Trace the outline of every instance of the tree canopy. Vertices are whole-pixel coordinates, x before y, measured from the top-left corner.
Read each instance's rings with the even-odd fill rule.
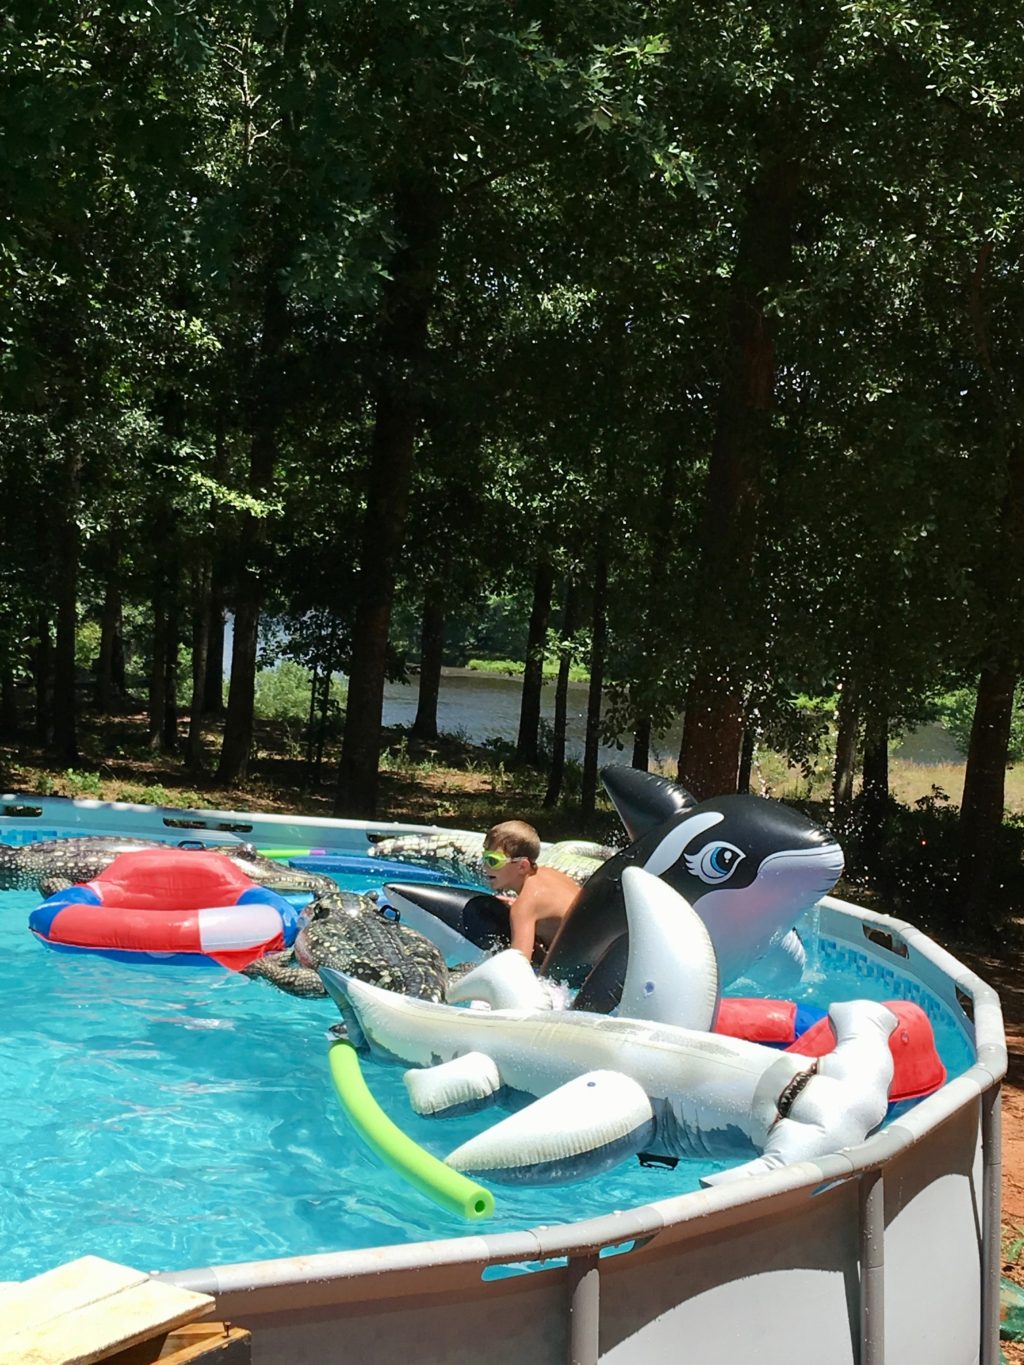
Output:
[[[197,717],[221,704],[217,643],[225,609],[233,614],[235,647],[219,771],[229,781],[247,771],[261,622],[322,680],[344,670],[350,682],[336,797],[339,814],[373,812],[384,678],[397,667],[395,620],[422,620],[423,652],[440,661],[445,626],[496,594],[516,595],[524,651],[555,628],[595,639],[614,728],[636,732],[639,762],[652,726],[685,709],[680,776],[699,793],[736,786],[746,737],[784,721],[795,694],[842,695],[841,747],[874,753],[942,687],[978,687],[963,814],[965,875],[982,888],[985,849],[1002,815],[1001,783],[1024,645],[1022,23],[1006,4],[908,9],[896,0],[761,5],[479,0],[421,6],[294,0],[102,7],[14,2],[0,28],[0,583],[3,725],[13,727],[17,684],[31,685],[35,728],[71,760],[76,748],[75,638],[84,619],[101,622],[96,697],[111,704],[125,609],[142,610],[153,744],[175,746],[179,703]],[[192,679],[178,677],[179,644],[191,647]]]

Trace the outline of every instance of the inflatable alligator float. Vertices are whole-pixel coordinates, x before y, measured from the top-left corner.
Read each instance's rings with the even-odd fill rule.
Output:
[[[286,993],[303,997],[323,997],[327,994],[316,969],[329,965],[356,979],[378,985],[393,992],[435,1002],[445,1001],[449,976],[445,960],[439,949],[421,934],[385,918],[373,898],[335,888],[332,892],[317,899],[310,910],[311,918],[287,952],[264,955],[244,969],[246,976],[266,980]]]
[[[371,857],[392,860],[443,872],[454,881],[469,882],[482,887],[487,887],[481,857],[485,837],[483,833],[453,831],[449,833],[414,833],[388,837],[377,841],[368,849]],[[600,844],[583,840],[567,840],[542,848],[537,865],[553,867],[565,873],[582,886],[605,861],[614,856],[615,850]]]
[[[0,891],[39,890],[47,897],[74,884],[89,882],[103,871],[121,854],[144,850],[181,847],[153,840],[102,835],[76,837],[30,843],[16,846],[0,844]],[[307,892],[312,895],[329,894],[337,890],[337,884],[329,877],[317,873],[299,871],[262,855],[251,844],[231,843],[205,846],[205,851],[221,852],[253,881],[281,894]]]

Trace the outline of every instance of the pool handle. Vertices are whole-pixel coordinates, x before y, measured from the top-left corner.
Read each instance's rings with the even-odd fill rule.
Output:
[[[445,1165],[402,1132],[381,1109],[365,1082],[355,1048],[348,1041],[340,1040],[332,1043],[328,1051],[328,1059],[333,1083],[340,1102],[354,1128],[372,1150],[411,1184],[441,1206],[468,1220],[482,1220],[490,1217],[494,1210],[494,1198],[490,1191]]]

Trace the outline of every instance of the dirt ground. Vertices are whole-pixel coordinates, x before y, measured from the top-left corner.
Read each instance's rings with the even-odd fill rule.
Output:
[[[1002,1148],[1003,1163],[1002,1208],[1004,1258],[1003,1275],[1024,1286],[1024,965],[1017,954],[1000,957],[979,955],[954,947],[955,954],[1000,993],[1009,1056],[1007,1077],[1003,1089],[1002,1114],[1003,1121]],[[1009,1365],[1024,1365],[1024,1343],[1003,1342],[1002,1348]]]

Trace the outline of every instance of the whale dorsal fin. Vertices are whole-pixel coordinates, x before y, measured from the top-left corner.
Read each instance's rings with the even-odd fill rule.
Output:
[[[650,830],[663,823],[674,815],[694,809],[698,802],[688,791],[660,776],[624,765],[611,765],[601,770],[602,780],[631,841],[635,842]]]

